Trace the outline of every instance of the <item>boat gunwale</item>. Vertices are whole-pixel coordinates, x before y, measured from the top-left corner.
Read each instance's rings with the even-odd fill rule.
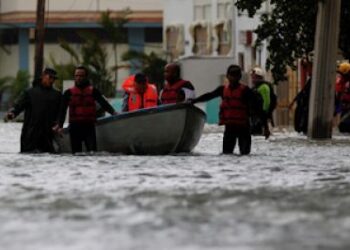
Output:
[[[205,117],[206,117],[206,113],[197,107],[191,104],[187,103],[182,103],[180,104],[172,104],[162,105],[155,107],[138,110],[124,113],[119,113],[119,114],[107,117],[99,118],[97,121],[96,125],[102,125],[110,122],[113,121],[131,118],[148,114],[152,114],[166,112],[174,110],[177,110],[185,108],[192,108]]]

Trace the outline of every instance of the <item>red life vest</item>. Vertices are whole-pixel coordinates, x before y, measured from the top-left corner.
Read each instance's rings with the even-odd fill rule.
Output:
[[[96,106],[95,101],[93,97],[93,88],[94,87],[90,86],[85,87],[82,89],[75,86],[71,88],[70,87],[71,97],[69,104],[69,120],[71,123],[74,122],[79,122],[94,123],[96,120]]]
[[[340,98],[341,102],[341,109],[342,113],[346,112],[350,110],[350,88],[348,88],[344,90]]]
[[[343,76],[339,75],[337,75],[336,80],[336,84],[335,89],[336,87],[336,93],[339,95],[347,91],[345,90],[350,87],[349,85],[350,85],[349,81],[344,78]]]
[[[235,89],[231,89],[227,83],[224,87],[223,99],[220,108],[220,118],[219,125],[234,125],[245,126],[249,125],[249,121],[248,108],[247,104],[244,103],[243,98],[243,94],[247,87],[247,86],[241,84]]]
[[[182,79],[175,83],[176,84],[170,85],[168,82],[165,86],[162,92],[161,99],[162,104],[169,104],[176,103],[177,101],[178,96],[179,92],[185,83],[189,82]]]

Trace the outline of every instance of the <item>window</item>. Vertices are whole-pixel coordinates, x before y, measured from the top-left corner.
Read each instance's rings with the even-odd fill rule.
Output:
[[[223,1],[219,1],[217,7],[217,19],[221,20],[228,19],[232,17],[232,14],[229,12],[232,12],[231,3],[232,2]]]
[[[204,11],[204,18],[202,19],[207,20],[211,20],[211,15],[212,17],[211,12],[211,5],[204,5],[203,9]]]
[[[211,20],[212,18],[212,12],[211,14],[212,8],[211,3],[208,1],[202,1],[198,2],[195,2],[194,9],[194,21],[196,21]]]
[[[219,23],[215,28],[216,35],[218,40],[218,44],[217,51],[219,55],[226,55],[230,52],[231,48],[231,23],[230,21],[226,21],[226,22]]]
[[[208,34],[208,27],[199,25],[195,27],[194,34],[194,40],[195,42],[193,52],[197,55],[208,55],[210,54],[210,50],[208,44],[208,36],[211,34]]]
[[[170,57],[171,62],[172,61],[176,59],[181,55],[184,54],[184,47],[185,43],[184,38],[184,29],[182,25],[177,25],[179,26],[171,26],[167,27],[166,32],[166,46],[167,46],[166,50]]]
[[[200,20],[204,20],[204,15],[203,6],[195,6],[194,9],[194,19],[195,21]]]
[[[162,33],[162,28],[146,28],[145,31],[145,42],[148,43],[162,43],[163,36]]]

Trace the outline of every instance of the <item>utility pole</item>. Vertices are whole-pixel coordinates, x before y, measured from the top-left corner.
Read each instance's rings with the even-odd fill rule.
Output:
[[[309,109],[308,137],[311,139],[330,139],[332,136],[332,121],[334,109],[335,82],[336,66],[336,55],[338,46],[341,0],[324,0],[319,1],[318,8],[317,24],[315,40],[315,55],[313,63],[311,94]]]
[[[38,79],[40,76],[42,72],[43,68],[43,56],[44,48],[45,28],[45,0],[37,0],[36,25],[35,34],[35,64],[34,75],[34,79]]]

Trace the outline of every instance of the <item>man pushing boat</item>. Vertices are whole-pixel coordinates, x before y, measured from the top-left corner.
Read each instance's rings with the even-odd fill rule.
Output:
[[[96,101],[100,104],[103,109],[113,115],[117,114],[113,107],[107,102],[98,89],[92,86],[88,78],[88,69],[83,66],[78,66],[75,70],[74,74],[75,86],[69,89],[64,92],[62,106],[60,114],[59,127],[55,128],[60,131],[65,120],[67,108],[69,107],[69,130],[72,153],[82,152],[82,145],[84,142],[87,152],[96,151],[97,149],[95,126],[96,120]]]
[[[195,89],[191,82],[181,78],[181,72],[180,65],[175,63],[170,63],[165,66],[164,72],[164,76],[166,83],[163,89],[160,94],[160,98],[161,104],[168,104],[177,103],[190,100],[195,98]]]

